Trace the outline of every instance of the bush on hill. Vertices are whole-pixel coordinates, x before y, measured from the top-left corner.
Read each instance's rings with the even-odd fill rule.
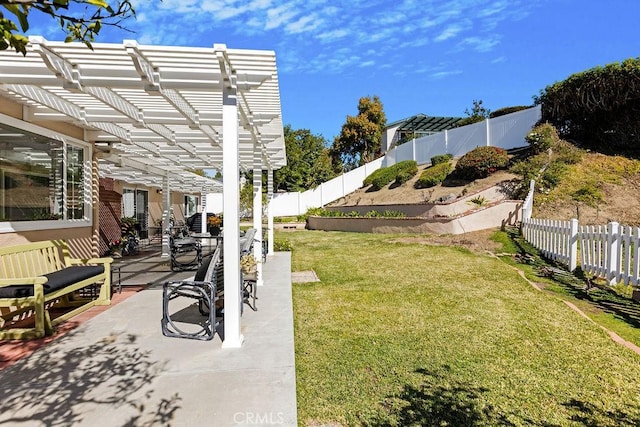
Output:
[[[510,169],[511,172],[521,176],[521,181],[515,192],[516,197],[524,198],[528,192],[530,179],[536,180],[536,187],[541,191],[547,193],[555,188],[566,176],[569,170],[569,166],[580,163],[584,155],[585,151],[566,141],[559,138],[555,127],[550,124],[543,124],[533,128],[526,138],[531,148],[529,157],[514,163]]]
[[[598,151],[625,150],[638,150],[638,142],[640,142],[640,106],[640,58],[631,58],[619,63],[613,63],[574,74],[563,81],[547,86],[535,100],[536,104],[542,104],[542,120],[547,121],[557,127],[561,137],[578,141]]]
[[[437,155],[432,157],[431,158],[431,165],[434,166],[441,163],[445,163],[453,159],[453,155],[448,153],[446,154]]]
[[[548,123],[544,123],[533,128],[532,131],[527,134],[525,138],[529,145],[533,154],[537,154],[545,151],[557,144],[560,139],[554,126]]]
[[[422,188],[429,188],[442,183],[453,169],[450,162],[444,163],[438,163],[424,170],[421,175],[418,179],[415,184],[415,188],[421,189]]]
[[[490,113],[489,118],[493,118],[508,114],[527,109],[531,108],[533,106],[513,106],[509,107],[505,107],[494,111]]]
[[[386,185],[394,181],[401,184],[407,181],[417,174],[417,162],[413,160],[405,160],[397,163],[391,166],[378,169],[363,180],[363,185],[366,186],[371,185],[373,190],[378,190],[382,188]]]
[[[509,163],[509,158],[506,150],[498,147],[488,146],[483,146],[475,149],[467,153],[458,160],[455,168],[455,172],[458,177],[465,179],[474,179],[485,178],[498,170],[506,168]]]

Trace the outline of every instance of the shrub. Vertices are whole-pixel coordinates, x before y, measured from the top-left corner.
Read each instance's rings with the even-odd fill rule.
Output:
[[[640,58],[631,58],[626,60],[592,68],[572,75],[563,81],[547,86],[534,101],[542,106],[542,118],[557,126],[563,138],[576,140],[595,149],[608,151],[614,148],[634,149],[637,147],[638,131],[640,127],[640,116],[638,112],[640,105],[640,87],[637,83],[640,78]]]
[[[373,190],[378,190],[395,180],[397,183],[401,184],[412,178],[417,172],[417,162],[413,160],[405,160],[397,163],[389,167],[384,167],[377,170],[364,179],[363,185],[371,185]]]
[[[453,155],[448,153],[446,154],[437,155],[432,157],[431,158],[431,165],[434,166],[438,164],[445,163],[453,159]]]
[[[391,168],[393,167],[387,167],[378,170],[382,172],[380,173],[372,179],[371,184],[372,190],[379,190],[394,180],[396,176],[396,171]]]
[[[531,108],[533,106],[514,106],[510,107],[505,107],[494,111],[490,113],[489,118],[493,118],[501,116],[523,110]]]
[[[408,181],[416,175],[418,171],[417,162],[415,161],[405,161],[408,163],[402,162],[398,163],[398,165],[402,165],[398,169],[395,179],[396,184],[402,184]]]
[[[579,203],[583,203],[589,206],[594,207],[599,203],[603,202],[603,194],[599,187],[597,183],[587,183],[582,187],[570,194],[573,200]]]
[[[558,143],[560,139],[554,126],[550,124],[546,123],[545,124],[539,125],[533,128],[531,132],[528,133],[525,139],[529,144],[533,153],[536,154],[545,151],[554,146]]]
[[[458,177],[465,179],[474,179],[483,178],[488,176],[500,169],[504,169],[508,166],[509,162],[507,151],[499,147],[483,146],[475,149],[467,153],[457,162],[455,170]]]
[[[470,204],[475,205],[479,207],[484,206],[488,203],[488,201],[485,197],[480,195],[481,196],[477,196],[471,199],[466,203]]]
[[[309,216],[318,216],[325,217],[336,216],[340,216],[342,212],[336,211],[331,211],[320,207],[315,208],[309,208],[306,213],[297,217],[298,222],[306,222]]]
[[[450,162],[440,163],[430,167],[424,170],[419,178],[415,184],[415,188],[428,188],[432,187],[441,183],[445,180],[447,176],[453,169]]]
[[[382,212],[381,212],[373,210],[368,212],[363,216],[366,218],[393,218],[404,217],[406,216],[403,212],[390,210],[386,210]]]
[[[385,167],[376,170],[365,178],[363,182],[363,186],[367,186],[371,185],[376,178],[386,173],[387,173],[389,168]]]
[[[382,214],[383,217],[390,217],[395,218],[406,217],[406,214],[402,212],[393,210],[385,210]]]
[[[293,246],[289,239],[283,238],[275,238],[274,241],[274,251],[293,251]]]
[[[568,168],[566,164],[558,161],[554,161],[548,165],[548,166],[542,174],[540,178],[540,185],[546,188],[551,189],[557,186],[567,172]]]
[[[585,151],[568,142],[563,140],[559,140],[556,145],[552,148],[553,152],[557,155],[557,160],[564,163],[569,165],[573,164],[577,164],[581,162]]]

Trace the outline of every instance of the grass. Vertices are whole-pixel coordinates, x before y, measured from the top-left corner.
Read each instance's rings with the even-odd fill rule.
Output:
[[[631,299],[632,287],[619,284],[613,287],[606,287],[604,280],[596,280],[603,286],[585,290],[585,282],[572,275],[564,275],[550,279],[540,275],[538,266],[543,265],[550,265],[541,259],[537,251],[520,236],[514,229],[508,232],[498,232],[493,235],[492,239],[502,244],[503,261],[523,271],[528,279],[541,285],[546,291],[554,294],[574,304],[598,324],[614,332],[635,345],[640,346],[640,305]],[[517,253],[526,253],[534,257],[536,261],[531,264],[522,264],[515,261],[511,255]]]
[[[286,233],[293,246],[293,271],[314,270],[322,282],[293,285],[295,330],[298,412],[300,425],[369,425],[373,426],[458,425],[638,425],[640,421],[640,356],[612,342],[605,332],[570,309],[555,296],[535,290],[510,267],[498,259],[457,248],[400,242],[396,235],[303,231]]]
[[[569,195],[575,192],[586,185],[589,184],[597,187],[604,183],[621,185],[623,182],[623,178],[630,178],[640,173],[640,161],[619,156],[608,156],[596,153],[588,153],[581,162],[575,165],[571,165],[558,186],[553,189],[550,194],[536,194],[536,203],[541,204],[547,201],[564,200],[570,199]]]

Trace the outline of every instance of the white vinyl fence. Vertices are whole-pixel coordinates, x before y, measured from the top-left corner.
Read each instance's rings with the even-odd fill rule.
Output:
[[[281,193],[275,194],[270,206],[273,216],[294,216],[306,213],[309,208],[321,207],[362,187],[363,179],[381,166],[390,166],[403,160],[414,160],[419,164],[430,164],[432,156],[449,153],[457,158],[480,146],[494,146],[508,149],[526,146],[525,137],[541,116],[540,106],[531,108],[473,124],[416,139],[398,146],[388,152],[381,158],[320,185],[314,189],[303,192]]]
[[[578,251],[580,255],[580,266],[585,273],[606,279],[611,284],[621,282],[627,285],[639,286],[640,280],[640,228],[623,225],[613,222],[603,225],[579,226],[577,219],[566,221],[531,218],[527,218],[523,213],[522,233],[526,240],[540,251],[545,256],[567,266],[571,272],[576,268],[578,259]],[[528,197],[533,197],[534,185],[532,184]]]

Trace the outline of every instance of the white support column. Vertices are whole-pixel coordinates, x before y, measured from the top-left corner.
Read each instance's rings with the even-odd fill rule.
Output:
[[[171,230],[171,222],[170,224],[171,216],[171,198],[169,180],[167,176],[163,176],[163,190],[162,194],[163,208],[163,230],[161,230],[162,234],[162,250],[161,257],[170,257],[170,243],[169,239]]]
[[[253,226],[256,230],[255,239],[253,249],[253,255],[257,261],[257,286],[263,286],[262,261],[262,245],[263,239],[262,216],[263,207],[262,202],[262,158],[260,146],[255,144],[254,149],[253,182],[253,190],[254,194],[253,205]]]
[[[271,206],[272,206],[274,188],[273,190],[273,171],[269,165],[267,172],[267,191],[268,203],[267,220],[268,242],[267,255],[269,256],[273,255],[274,251],[274,229],[273,214]]]
[[[200,233],[208,233],[207,214],[206,194],[203,189],[200,194],[201,217],[201,226]]]
[[[224,337],[223,348],[241,348],[244,339],[240,328],[241,306],[242,302],[240,277],[239,212],[239,148],[238,129],[239,123],[237,97],[237,89],[233,82],[223,81],[223,105],[222,110],[223,132],[223,207],[224,229],[223,246],[224,268],[224,294],[225,298],[224,311]]]

